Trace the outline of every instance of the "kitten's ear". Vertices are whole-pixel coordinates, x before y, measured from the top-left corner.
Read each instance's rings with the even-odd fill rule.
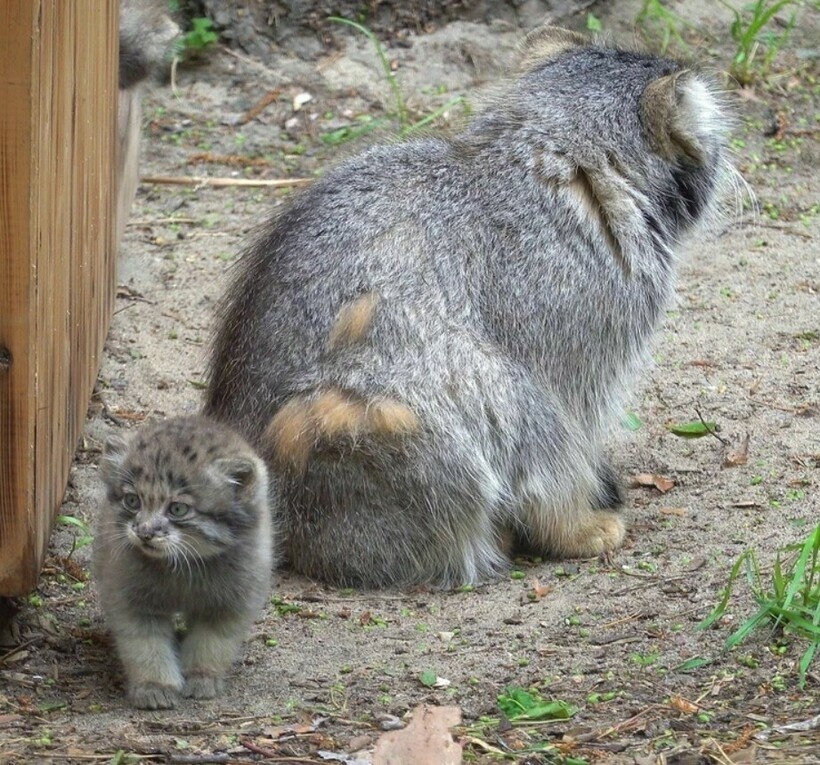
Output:
[[[254,460],[243,457],[235,457],[215,460],[214,467],[223,478],[225,478],[237,487],[242,492],[255,486],[259,477],[260,469],[263,470]]]
[[[99,470],[103,479],[108,482],[112,482],[124,464],[128,446],[127,440],[119,434],[112,434],[107,438],[103,447],[101,459],[99,465]]]
[[[589,40],[581,34],[556,26],[543,26],[530,31],[519,46],[521,56],[518,66],[519,71],[524,72],[539,64],[549,60],[568,50],[589,45]]]
[[[685,157],[699,165],[706,164],[707,154],[698,136],[704,132],[715,131],[720,127],[714,123],[718,113],[717,104],[706,86],[696,78],[692,72],[685,70],[655,79],[646,88],[641,98],[641,115],[651,147],[660,156],[670,161]]]

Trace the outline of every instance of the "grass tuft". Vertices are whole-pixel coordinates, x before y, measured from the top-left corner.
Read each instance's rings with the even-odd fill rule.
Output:
[[[758,606],[757,611],[729,636],[726,642],[727,650],[739,645],[761,626],[768,625],[774,630],[780,630],[785,635],[808,641],[808,645],[798,665],[800,688],[804,687],[808,670],[820,645],[820,525],[819,523],[803,542],[788,545],[778,551],[769,582],[762,572],[755,551],[749,548],[740,556],[733,566],[721,600],[705,620],[698,625],[699,629],[705,629],[715,624],[726,612],[735,583],[744,567],[747,580]]]
[[[411,122],[410,115],[400,86],[383,47],[376,35],[364,25],[345,17],[329,16],[328,21],[347,25],[364,34],[373,46],[378,58],[385,77],[392,92],[395,105],[394,115],[399,124],[399,136],[404,137],[429,125],[456,105],[464,103],[464,96],[457,96],[450,99],[439,108],[415,122]],[[367,134],[383,124],[383,120],[367,120],[352,128],[342,128],[322,138],[325,143],[336,144]]]
[[[769,28],[776,14],[789,7],[798,5],[797,0],[757,0],[739,9],[725,0],[718,1],[733,13],[734,17],[730,30],[737,47],[729,71],[731,76],[742,86],[748,86],[759,77],[764,77],[768,72],[775,57],[786,41],[796,21],[796,11],[792,11],[791,15],[782,32],[778,34]],[[762,48],[762,59],[758,54]]]

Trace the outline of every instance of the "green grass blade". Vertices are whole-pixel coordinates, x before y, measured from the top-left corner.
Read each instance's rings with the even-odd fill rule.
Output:
[[[421,129],[434,121],[451,108],[456,105],[464,101],[464,96],[456,96],[447,101],[446,103],[431,113],[415,123],[409,126],[403,133],[405,135]]]
[[[394,97],[401,129],[405,128],[408,122],[406,106],[397,80],[391,68],[383,47],[377,37],[371,30],[359,23],[347,18],[335,16],[330,16],[327,20],[337,23],[348,25],[365,35],[374,47],[385,75]]]
[[[737,560],[731,570],[727,584],[723,591],[721,600],[709,615],[701,622],[697,626],[697,630],[703,630],[710,627],[725,614],[733,589],[734,583],[738,576],[741,567],[744,563],[750,552],[746,551]]]
[[[741,625],[735,632],[730,635],[725,644],[727,649],[732,649],[742,642],[757,628],[759,624],[766,620],[769,616],[768,609],[761,609],[753,616]]]

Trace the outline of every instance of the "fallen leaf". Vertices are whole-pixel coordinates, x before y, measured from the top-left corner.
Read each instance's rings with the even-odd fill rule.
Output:
[[[729,450],[726,455],[723,464],[724,467],[733,467],[746,464],[748,459],[748,451],[750,439],[750,435],[748,432],[738,446]]]
[[[530,601],[540,601],[540,599],[551,592],[552,588],[549,586],[541,583],[538,578],[533,578],[531,581],[532,589],[527,592],[527,596]]]
[[[667,425],[667,429],[673,434],[682,438],[699,438],[716,433],[720,431],[720,427],[716,422],[710,421],[702,421],[698,420],[684,423],[674,423]]]
[[[688,572],[693,572],[703,567],[706,563],[706,558],[702,556],[693,559],[684,569]]]
[[[685,714],[696,714],[699,708],[697,705],[681,696],[677,695],[673,695],[670,700],[670,705],[674,709]]]
[[[422,704],[414,710],[411,721],[405,729],[384,734],[378,739],[373,756],[373,765],[460,765],[462,761],[462,748],[453,739],[449,729],[461,722],[461,710],[457,707],[436,707]]]
[[[4,664],[10,664],[22,661],[28,657],[30,652],[26,650],[19,650],[9,654],[7,654],[3,659]]]
[[[631,487],[654,487],[662,493],[666,493],[675,486],[675,481],[665,476],[655,474],[641,473],[632,477],[631,482]]]

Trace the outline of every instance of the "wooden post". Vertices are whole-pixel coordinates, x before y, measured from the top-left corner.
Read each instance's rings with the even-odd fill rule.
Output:
[[[118,0],[0,0],[0,249],[0,596],[21,595],[36,586],[55,512],[59,507],[97,373],[114,300],[115,238],[115,159],[117,96]]]

